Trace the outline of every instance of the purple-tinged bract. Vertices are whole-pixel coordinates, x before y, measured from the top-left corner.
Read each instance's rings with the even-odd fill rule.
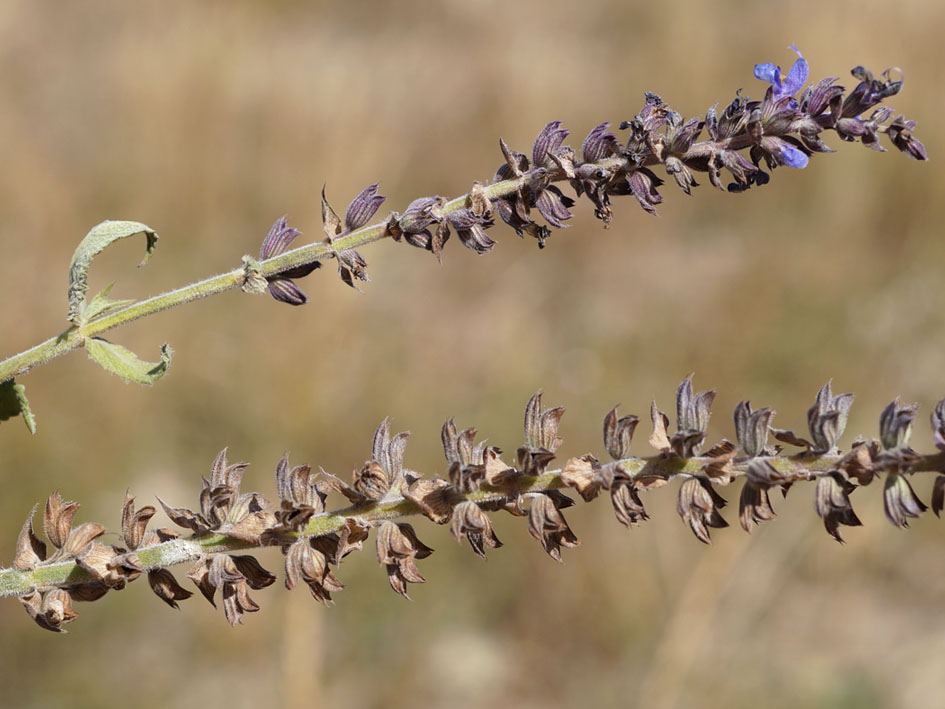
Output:
[[[308,301],[308,297],[295,284],[292,279],[304,277],[322,265],[318,260],[310,263],[288,269],[275,276],[267,277],[269,293],[277,300],[292,305],[303,305]],[[293,240],[302,233],[298,230],[288,226],[286,216],[276,220],[260,247],[260,259],[268,259],[283,253],[288,250]]]

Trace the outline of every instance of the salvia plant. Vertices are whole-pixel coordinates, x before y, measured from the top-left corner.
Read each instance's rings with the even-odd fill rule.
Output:
[[[564,408],[543,409],[539,393],[525,407],[524,441],[507,461],[499,448],[475,442],[477,430],[446,422],[441,429],[447,474],[427,476],[404,466],[408,433],[393,434],[386,419],[375,431],[370,456],[349,481],[282,457],[275,469],[277,503],[240,488],[246,463],[228,463],[226,448],[214,459],[192,508],[158,500],[177,529],[147,529],[157,507],[138,507],[129,491],[121,508],[119,544],[103,544],[104,525],[94,522],[73,525],[79,506],[53,492],[43,508],[44,543],[34,531],[35,506],[18,536],[12,568],[0,569],[0,595],[18,597],[38,626],[57,632],[76,617],[73,602],[96,600],[145,574],[154,593],[172,607],[192,595],[169,569],[190,563],[186,576],[213,605],[220,597],[227,620],[234,625],[259,607],[249,593],[277,580],[249,551],[276,546],[285,556],[285,585],[290,590],[304,582],[315,599],[326,604],[344,587],[336,573],[347,554],[362,549],[372,530],[377,557],[393,590],[407,598],[408,584],[424,582],[417,563],[433,553],[406,518],[446,525],[480,557],[501,546],[491,516],[503,512],[526,519],[529,532],[553,559],[580,543],[563,515],[579,496],[586,503],[607,492],[618,521],[630,529],[646,520],[645,493],[679,478],[677,512],[700,541],[710,543],[710,530],[725,527],[723,488],[742,478],[738,518],[746,532],[775,517],[770,492],[812,482],[815,508],[829,534],[842,542],[841,527],[861,525],[851,503],[852,493],[881,477],[886,517],[899,528],[926,510],[909,481],[915,473],[936,472],[930,505],[937,516],[945,506],[945,399],[930,415],[937,453],[922,455],[908,446],[917,407],[894,400],[879,415],[879,439],[856,438],[846,452],[839,449],[854,394],[834,395],[828,381],[808,411],[808,438],[773,426],[775,411],[742,401],[734,411],[734,439],[705,444],[715,391],[694,393],[690,374],[676,391],[676,430],[655,402],[650,406],[652,456],[634,457],[629,449],[640,418],[610,410],[603,421],[603,442],[608,461],[589,453],[551,468],[563,439],[557,435]],[[301,233],[280,217],[262,241],[258,257],[247,256],[231,271],[140,301],[111,299],[112,285],[87,299],[87,274],[93,259],[113,242],[143,233],[148,261],[159,241],[156,231],[136,221],[106,221],[92,229],[75,250],[69,273],[67,330],[0,363],[0,420],[21,416],[33,433],[37,427],[23,388],[14,377],[81,346],[92,360],[125,380],[150,385],[166,374],[173,352],[164,344],[157,362],[147,362],[102,334],[134,320],[231,289],[270,296],[295,307],[309,301],[297,282],[334,258],[340,279],[350,287],[368,281],[367,262],[357,249],[385,237],[430,252],[439,260],[451,236],[480,255],[496,246],[488,231],[500,220],[544,247],[553,229],[565,227],[577,200],[586,197],[605,226],[612,220],[612,198],[628,194],[649,214],[662,202],[660,169],[688,195],[703,173],[716,188],[737,194],[767,184],[775,167],[805,168],[814,152],[834,152],[821,138],[826,131],[882,152],[881,135],[912,159],[926,160],[925,146],[912,134],[916,124],[880,103],[902,90],[901,72],[890,69],[877,76],[860,66],[851,71],[858,83],[849,91],[832,76],[807,86],[808,64],[793,46],[797,58],[787,72],[772,63],[756,64],[753,75],[768,84],[761,101],[737,94],[723,110],[711,106],[703,118],[684,118],[657,95],[648,92],[640,112],[619,124],[620,136],[605,122],[590,130],[578,150],[566,143],[569,133],[558,120],[545,125],[528,155],[500,143],[503,161],[490,181],[473,183],[469,193],[451,200],[437,196],[420,199],[370,225],[385,199],[372,184],[355,197],[340,218],[322,191],[323,240],[292,248]],[[346,497],[347,506],[328,510],[330,494]],[[576,196],[567,196],[558,184],[567,182]]]

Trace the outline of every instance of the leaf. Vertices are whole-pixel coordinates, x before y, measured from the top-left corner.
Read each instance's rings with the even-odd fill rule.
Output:
[[[0,384],[0,422],[21,415],[31,434],[36,434],[36,423],[25,394],[25,385],[15,384],[15,380],[11,379]]]
[[[82,316],[83,320],[88,322],[100,316],[103,316],[117,309],[133,303],[134,299],[111,300],[107,297],[115,284],[111,283],[100,292],[96,294],[84,309]]]
[[[149,227],[141,223],[132,221],[114,221],[106,220],[93,228],[80,243],[75,252],[70,267],[70,284],[68,293],[69,301],[68,318],[74,325],[87,318],[86,311],[85,295],[88,288],[87,279],[88,270],[94,258],[115,241],[142,233],[146,236],[146,254],[138,267],[145,265],[153,254],[159,237],[157,233]],[[108,288],[99,296],[107,295]]]
[[[161,346],[161,361],[156,363],[143,361],[138,358],[136,354],[127,348],[100,338],[88,338],[85,343],[86,349],[90,358],[108,371],[119,376],[124,380],[146,385],[151,385],[166,373],[173,353],[169,345],[165,344]]]

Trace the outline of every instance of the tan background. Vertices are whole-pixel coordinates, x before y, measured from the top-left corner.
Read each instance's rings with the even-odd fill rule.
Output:
[[[495,252],[482,258],[450,242],[442,268],[428,255],[390,242],[363,249],[374,281],[358,296],[326,269],[300,282],[313,303],[299,309],[233,292],[125,327],[113,337],[151,359],[165,340],[178,351],[168,378],[150,390],[123,384],[75,353],[23,378],[40,424],[34,439],[18,421],[1,426],[0,559],[8,564],[25,511],[55,488],[84,504],[78,518],[115,525],[126,486],[144,503],[159,495],[181,506],[195,501],[201,475],[222,445],[252,464],[245,483],[270,493],[272,469],[282,452],[345,475],[369,455],[371,434],[383,415],[413,434],[406,461],[413,469],[443,473],[438,429],[448,415],[511,452],[519,443],[522,404],[540,386],[548,404],[565,404],[563,457],[600,450],[600,418],[614,403],[643,416],[653,395],[668,410],[678,379],[694,369],[696,387],[719,389],[710,437],[731,436],[731,410],[742,397],[779,410],[775,425],[804,430],[805,411],[827,377],[858,394],[848,432],[875,435],[878,412],[896,393],[922,404],[915,446],[928,450],[927,411],[945,391],[941,141],[943,4],[929,0],[883,3],[498,2],[4,3],[0,6],[0,304],[0,355],[13,354],[64,328],[67,263],[78,240],[102,218],[140,219],[163,236],[150,266],[134,271],[141,244],[120,244],[94,263],[92,287],[118,280],[114,295],[139,298],[237,265],[281,214],[319,239],[318,192],[324,182],[337,210],[374,180],[398,211],[419,195],[458,195],[499,165],[498,137],[525,151],[547,120],[563,119],[577,144],[596,123],[631,118],[650,89],[690,116],[742,88],[761,96],[751,65],[768,60],[790,65],[792,41],[809,57],[813,79],[832,74],[851,87],[850,67],[903,67],[907,88],[889,103],[914,119],[933,159],[927,165],[826,138],[840,153],[815,157],[805,171],[778,170],[770,186],[735,197],[701,186],[691,199],[668,185],[659,219],[623,200],[607,232],[582,202],[570,229],[554,235],[544,252],[501,227]],[[567,552],[563,568],[545,557],[518,520],[496,519],[503,547],[484,564],[440,529],[421,523],[420,536],[438,552],[421,566],[430,583],[412,588],[413,604],[394,596],[370,550],[347,561],[338,574],[347,585],[331,610],[282,589],[279,554],[260,554],[281,584],[254,595],[264,608],[235,632],[199,597],[173,613],[141,584],[83,606],[69,636],[57,637],[34,628],[15,601],[0,602],[0,687],[9,706],[161,706],[203,700],[207,706],[483,706],[721,706],[928,707],[945,692],[945,527],[930,514],[902,533],[883,520],[879,485],[854,496],[866,527],[849,531],[844,548],[830,540],[812,511],[810,488],[775,502],[780,519],[752,535],[724,529],[706,549],[678,521],[672,488],[645,497],[653,521],[629,533],[617,524],[605,499],[567,514],[583,548]],[[929,480],[915,483],[927,502]]]

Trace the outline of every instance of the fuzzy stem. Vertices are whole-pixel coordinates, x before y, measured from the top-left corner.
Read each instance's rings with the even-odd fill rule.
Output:
[[[244,271],[239,268],[126,306],[80,327],[72,327],[61,334],[0,362],[0,383],[24,373],[37,366],[82,346],[85,340],[141,318],[204,298],[240,287]],[[259,272],[262,277],[272,276],[292,268],[330,257],[344,250],[354,249],[387,237],[386,221],[358,229],[329,243],[325,240],[296,248],[269,259],[259,261]],[[521,177],[496,183],[484,188],[486,198],[493,199],[510,194],[522,187],[527,178]],[[467,206],[470,197],[466,194],[451,200],[439,212],[444,216]],[[623,159],[609,158],[600,162],[601,168],[627,161]],[[565,179],[565,175],[556,173],[552,179],[558,180]]]
[[[256,544],[217,533],[210,533],[186,539],[176,539],[136,550],[137,559],[146,571],[194,561],[207,553],[226,553],[268,546],[279,543]],[[94,581],[93,577],[73,559],[39,566],[32,570],[0,569],[0,597],[14,597],[28,595],[34,588],[68,587]],[[422,511],[415,503],[399,496],[377,502],[357,505],[314,515],[301,536],[321,536],[341,531],[350,517],[366,523],[420,515]],[[529,495],[568,487],[560,476],[561,470],[553,470],[538,476],[518,477],[502,485],[482,485],[477,491],[459,497],[482,505],[507,500],[519,495]],[[635,478],[660,477],[667,481],[698,474],[713,458],[701,457],[684,458],[659,456],[626,459],[616,463],[623,472]],[[818,454],[802,453],[791,457],[775,456],[750,460],[763,460],[795,482],[812,480],[834,469],[843,456],[838,454]],[[911,472],[945,472],[945,453],[922,456],[911,468]],[[733,477],[744,476],[750,459],[743,458],[735,460]],[[290,541],[297,535],[285,532],[284,538]]]

